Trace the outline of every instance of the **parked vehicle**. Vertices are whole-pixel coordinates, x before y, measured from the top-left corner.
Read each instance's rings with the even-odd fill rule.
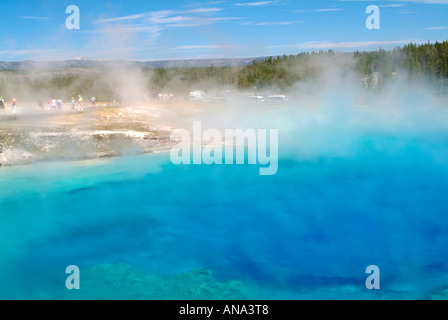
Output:
[[[203,101],[206,97],[206,95],[204,91],[200,90],[196,90],[191,92],[190,93],[190,100],[195,101]]]
[[[251,96],[247,97],[249,98],[251,102],[257,103],[261,103],[260,104],[265,102],[265,98],[264,100],[263,96]]]
[[[288,99],[283,95],[272,95],[268,96],[268,100],[267,98],[269,104],[283,104],[288,102]]]

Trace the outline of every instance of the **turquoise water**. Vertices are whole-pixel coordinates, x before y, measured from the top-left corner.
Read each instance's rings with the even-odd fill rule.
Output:
[[[348,137],[345,131],[329,135],[326,142],[317,135],[298,138],[295,144],[291,135],[280,137],[279,172],[274,176],[260,176],[257,166],[240,165],[226,166],[173,166],[167,154],[136,156],[97,161],[44,163],[0,169],[0,299],[52,298],[197,299],[239,298],[246,299],[332,299],[336,298],[377,299],[429,298],[431,294],[448,286],[448,136],[443,129],[423,132],[389,133],[360,132]],[[65,289],[65,267],[76,264],[81,269],[81,290],[74,292]],[[369,291],[365,288],[365,268],[375,264],[381,269],[381,290]],[[318,143],[312,148],[301,149],[308,137]]]

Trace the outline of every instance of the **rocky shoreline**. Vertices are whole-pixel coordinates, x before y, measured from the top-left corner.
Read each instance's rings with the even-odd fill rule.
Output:
[[[82,113],[40,114],[34,115],[30,114],[9,118],[0,119],[0,167],[28,164],[41,161],[82,160],[118,156],[126,154],[143,154],[168,149],[172,144],[170,140],[171,129],[160,124],[160,109],[146,106],[122,108],[116,107],[99,108]]]

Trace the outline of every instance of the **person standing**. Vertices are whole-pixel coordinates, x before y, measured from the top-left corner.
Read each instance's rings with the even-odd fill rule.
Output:
[[[79,107],[79,111],[83,111],[83,99],[81,95],[79,95],[78,101]]]
[[[91,98],[92,106],[95,107],[96,105],[96,98],[94,97]]]
[[[51,102],[53,112],[54,111],[55,111],[57,107],[57,103],[56,99],[53,99]]]
[[[47,103],[47,107],[48,111],[51,111],[52,103],[52,99],[50,98],[48,98]]]
[[[62,111],[62,101],[63,100],[59,99],[57,101],[57,108],[59,112]]]
[[[11,105],[12,105],[13,112],[14,116],[16,114],[17,102],[15,98],[13,98]]]
[[[2,97],[0,97],[0,113],[4,115],[5,113],[5,105],[4,98]]]
[[[74,97],[72,97],[71,100],[71,108],[73,112],[75,109],[75,104],[76,102]]]

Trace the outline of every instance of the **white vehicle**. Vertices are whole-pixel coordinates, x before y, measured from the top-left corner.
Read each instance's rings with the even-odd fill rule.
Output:
[[[257,103],[263,103],[266,101],[263,98],[263,96],[249,96],[248,99],[249,97],[250,101]]]
[[[198,90],[190,92],[190,100],[197,101],[202,101],[205,97],[205,92],[201,90]]]
[[[271,95],[269,96],[268,97],[268,103],[271,104],[283,104],[289,101],[287,99],[285,95]]]

